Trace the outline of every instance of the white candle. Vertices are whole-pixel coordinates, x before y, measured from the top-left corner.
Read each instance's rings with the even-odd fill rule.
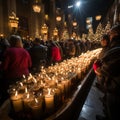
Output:
[[[29,103],[33,101],[34,100],[34,96],[32,94],[28,93],[24,95],[23,98],[24,107],[25,111],[28,110],[29,110]]]
[[[18,112],[22,110],[23,108],[22,95],[20,94],[18,94],[17,90],[14,96],[13,94],[10,99],[11,99],[13,107],[16,113],[17,112]]]
[[[68,97],[70,87],[70,83],[69,80],[65,80],[61,81],[61,82],[64,87],[65,98],[66,97]]]
[[[48,113],[52,112],[54,109],[54,95],[53,95],[49,92],[51,92],[51,89],[48,89],[48,94],[45,95],[45,99],[46,111]]]
[[[64,92],[64,85],[60,83],[58,83],[57,86],[61,91],[62,95]]]

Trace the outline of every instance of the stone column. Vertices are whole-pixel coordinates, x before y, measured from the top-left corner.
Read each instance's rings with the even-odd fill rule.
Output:
[[[3,7],[2,0],[0,0],[0,34],[4,34],[3,25]]]
[[[56,15],[55,16],[56,11],[55,4],[55,0],[50,0],[49,14],[49,34],[48,39],[52,39],[53,33],[54,27],[55,29],[56,21],[55,17]]]
[[[8,0],[8,11],[9,15],[13,12],[17,13],[16,12],[16,0]]]

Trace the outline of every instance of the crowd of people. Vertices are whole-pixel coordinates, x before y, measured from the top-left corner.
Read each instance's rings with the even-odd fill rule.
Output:
[[[120,25],[115,25],[110,29],[109,33],[107,33],[102,37],[100,42],[85,40],[77,40],[70,39],[63,41],[57,41],[49,40],[45,42],[44,41],[39,39],[40,38],[35,38],[35,40],[31,41],[26,40],[22,40],[20,36],[16,35],[11,35],[9,39],[5,39],[1,38],[0,41],[0,103],[2,104],[8,97],[8,93],[7,91],[10,85],[17,81],[21,80],[21,79],[25,74],[26,76],[30,73],[35,74],[40,72],[42,66],[47,67],[63,61],[63,60],[72,58],[73,57],[77,57],[88,50],[92,50],[101,47],[103,48],[99,56],[95,61],[93,65],[93,67],[98,79],[97,86],[99,85],[102,89],[104,93],[105,94],[103,99],[105,108],[106,117],[95,116],[97,120],[119,120],[120,118],[119,114],[120,102],[120,74],[119,70],[120,66],[120,56],[119,58],[120,52]]]
[[[100,46],[99,42],[90,42],[89,40],[83,41],[76,41],[72,39],[71,39],[64,41],[57,41],[49,40],[45,42],[44,41],[39,39],[40,38],[36,38],[32,41],[24,40],[23,41],[19,35],[12,35],[7,39],[5,39],[1,38],[0,41],[0,102],[1,104],[7,99],[9,95],[7,91],[10,85],[11,85],[17,81],[20,81],[23,77],[23,75],[28,76],[29,74],[30,73],[35,74],[40,72],[42,66],[43,67],[47,67],[55,64],[61,62],[66,59],[70,59],[71,57],[75,57],[79,56],[82,52],[87,52],[85,51],[90,50],[98,48]]]

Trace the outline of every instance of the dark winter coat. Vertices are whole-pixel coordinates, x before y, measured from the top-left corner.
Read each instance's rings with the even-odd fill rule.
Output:
[[[114,92],[116,94],[120,93],[120,37],[117,37],[113,39],[110,45],[111,48],[106,53],[103,57],[102,60],[101,73],[102,75],[105,79],[105,85],[106,89],[110,92]]]

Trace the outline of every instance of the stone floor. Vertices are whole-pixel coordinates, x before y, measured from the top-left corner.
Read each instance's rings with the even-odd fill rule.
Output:
[[[100,100],[98,99],[103,96],[103,94],[95,85],[96,81],[96,77],[93,83],[89,93],[85,102],[79,116],[78,120],[96,120],[96,115],[99,114],[103,116],[104,116],[104,114],[102,110],[103,108],[103,106]]]

